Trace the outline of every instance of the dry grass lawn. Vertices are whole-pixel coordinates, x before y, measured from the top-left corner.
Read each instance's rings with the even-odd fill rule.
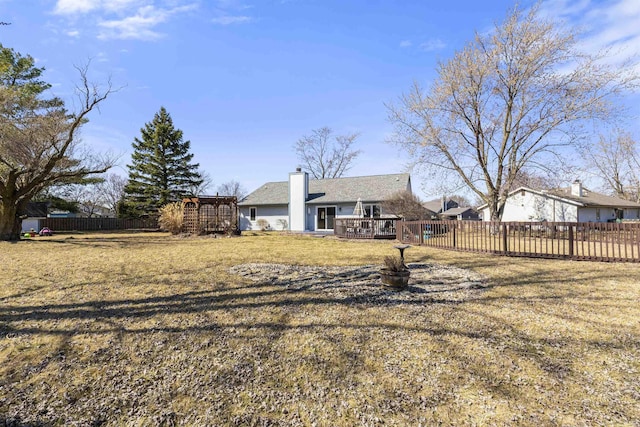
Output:
[[[246,263],[275,263],[323,266],[381,264],[383,256],[395,252],[390,242],[353,242],[327,238],[250,233],[238,238],[178,238],[158,233],[56,236],[0,246],[0,425],[242,425],[307,425],[330,426],[377,425],[585,425],[640,425],[640,267],[636,265],[506,258],[411,247],[406,253],[408,263],[440,263],[468,269],[486,276],[489,287],[475,292],[472,298],[458,299],[434,291],[428,303],[408,304],[322,296],[302,289],[292,291],[270,280],[256,282],[230,274],[229,267]]]

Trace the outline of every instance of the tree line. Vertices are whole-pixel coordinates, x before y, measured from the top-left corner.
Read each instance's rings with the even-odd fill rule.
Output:
[[[492,220],[500,220],[509,191],[524,183],[552,186],[561,180],[558,171],[567,170],[579,155],[592,174],[599,176],[616,196],[640,202],[640,148],[629,132],[624,130],[620,98],[638,87],[640,78],[632,66],[609,64],[606,52],[586,52],[579,50],[579,33],[574,29],[542,17],[539,3],[525,12],[516,5],[492,31],[478,32],[469,43],[437,67],[437,75],[425,89],[417,83],[395,103],[386,104],[394,131],[391,141],[409,155],[415,167],[420,167],[439,180],[468,190],[488,206]],[[117,163],[113,157],[93,153],[79,143],[78,134],[91,112],[115,92],[110,81],[98,86],[88,79],[88,67],[77,67],[79,78],[75,93],[77,109],[70,112],[61,98],[46,96],[51,85],[41,79],[44,68],[36,67],[33,58],[0,45],[0,240],[17,240],[28,201],[44,198],[74,199],[90,210],[92,206],[109,206],[123,216],[152,216],[161,206],[189,195],[197,195],[211,184],[211,179],[194,161],[190,145],[163,106],[135,137],[127,178],[104,174]],[[354,148],[359,134],[336,135],[331,128],[322,127],[299,139],[293,146],[302,167],[316,179],[339,178],[348,171],[361,151]],[[245,191],[237,181],[221,185],[221,193],[243,196]],[[609,130],[593,139],[596,126]]]

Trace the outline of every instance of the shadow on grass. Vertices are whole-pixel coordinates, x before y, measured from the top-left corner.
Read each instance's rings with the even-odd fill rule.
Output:
[[[55,425],[51,422],[39,421],[33,421],[23,422],[20,417],[7,417],[0,415],[0,426],[5,427],[47,427]]]
[[[364,331],[387,330],[426,334],[436,337],[455,336],[470,340],[481,340],[492,345],[496,342],[507,342],[506,348],[522,357],[530,359],[543,369],[562,378],[569,368],[570,355],[555,359],[534,349],[573,347],[583,344],[596,349],[608,348],[620,350],[629,345],[640,345],[638,336],[625,343],[603,339],[579,343],[568,337],[557,339],[535,338],[522,332],[491,312],[492,308],[499,310],[504,304],[539,305],[534,311],[566,321],[581,322],[586,321],[556,310],[544,313],[549,303],[566,304],[568,300],[609,305],[615,307],[623,302],[634,303],[632,299],[618,299],[613,303],[609,298],[592,295],[589,289],[578,290],[575,278],[557,276],[557,271],[541,269],[526,275],[513,277],[506,283],[493,283],[488,286],[513,286],[517,287],[555,285],[559,289],[555,294],[541,291],[532,295],[500,294],[481,291],[473,292],[469,298],[461,300],[455,299],[437,286],[427,289],[412,285],[404,292],[391,291],[377,284],[346,285],[350,280],[367,278],[357,266],[335,277],[323,277],[320,283],[309,284],[310,273],[297,279],[281,279],[277,276],[254,283],[241,282],[236,286],[225,286],[214,289],[183,292],[170,295],[41,305],[6,304],[0,305],[0,334],[5,337],[42,334],[66,337],[78,334],[108,334],[129,335],[161,332],[170,333],[197,333],[217,331],[251,331],[262,330],[281,334],[287,331],[349,329]],[[231,313],[246,310],[282,310],[289,313],[323,306],[330,307],[342,306],[346,310],[368,308],[411,310],[440,306],[459,316],[482,318],[482,323],[494,325],[494,329],[485,329],[469,323],[469,329],[395,322],[349,323],[323,323],[299,321],[292,325],[284,317],[281,321],[240,323],[211,322],[218,312]],[[177,321],[170,325],[166,325],[167,319],[184,320],[193,314],[204,314],[193,324]],[[158,317],[162,323],[152,327],[142,326],[142,321]],[[601,274],[588,280],[611,280],[611,274],[604,269]],[[608,324],[594,325],[605,333]],[[20,298],[21,293],[3,299]],[[468,266],[475,264],[470,260]]]

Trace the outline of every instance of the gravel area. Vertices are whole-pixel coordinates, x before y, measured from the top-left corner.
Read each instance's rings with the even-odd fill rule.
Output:
[[[351,266],[333,266],[325,267],[251,263],[234,266],[229,271],[233,274],[238,275],[255,282],[285,287],[290,292],[300,291],[321,293],[334,298],[347,299],[357,302],[378,304],[429,301],[438,300],[461,301],[469,299],[487,287],[485,278],[472,271],[440,264],[408,264],[411,275],[408,288],[398,290],[382,285],[379,272],[381,267],[377,265]]]

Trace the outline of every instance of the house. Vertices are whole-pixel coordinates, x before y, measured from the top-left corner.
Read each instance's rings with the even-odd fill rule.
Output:
[[[584,188],[579,180],[575,180],[570,187],[553,190],[535,190],[525,187],[521,187],[509,193],[501,221],[539,221],[562,222],[608,222],[626,219],[640,219],[640,204],[595,192]],[[490,220],[490,213],[487,205],[479,206],[484,220]]]
[[[297,231],[334,231],[334,218],[353,217],[355,207],[359,199],[362,204],[365,217],[378,218],[386,217],[382,207],[382,202],[399,191],[411,191],[410,175],[408,173],[328,179],[309,179],[309,175],[298,168],[295,172],[290,173],[288,181],[266,183],[238,203],[240,210],[240,230],[260,229],[258,222],[268,225],[269,229]]]
[[[427,209],[438,214],[440,214],[450,209],[458,208],[459,206],[457,202],[453,200],[448,200],[444,195],[442,198],[438,199],[431,200],[423,203],[423,206]]]
[[[461,207],[455,200],[447,199],[444,195],[441,199],[435,199],[423,203],[423,206],[436,214],[434,218],[439,218],[447,220],[479,220],[479,214],[473,207]]]
[[[479,214],[474,208],[470,207],[457,207],[448,209],[439,215],[442,219],[449,220],[479,220]]]
[[[26,216],[22,221],[22,232],[28,231],[32,229],[38,231],[40,230],[40,221],[48,217],[48,202],[34,202],[32,201],[27,204],[25,216]]]

